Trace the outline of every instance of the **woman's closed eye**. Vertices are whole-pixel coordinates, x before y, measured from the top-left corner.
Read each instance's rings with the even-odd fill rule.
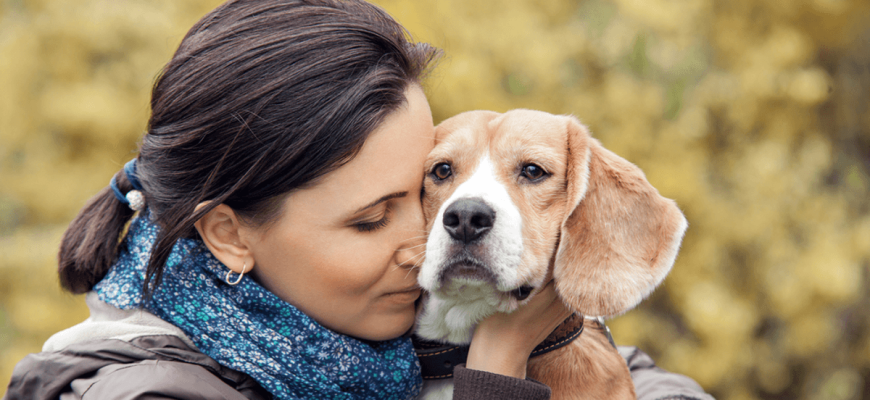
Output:
[[[353,223],[353,226],[357,228],[360,232],[371,232],[382,228],[386,226],[389,222],[390,207],[385,207],[383,214],[381,214],[379,219],[371,220],[364,220]]]
[[[361,232],[371,232],[385,227],[389,222],[389,215],[394,205],[391,200],[407,197],[408,191],[402,191],[385,195],[369,204],[362,207],[355,211],[352,215],[360,216],[349,221],[348,226],[353,226]],[[384,210],[381,212],[376,212],[379,210]]]

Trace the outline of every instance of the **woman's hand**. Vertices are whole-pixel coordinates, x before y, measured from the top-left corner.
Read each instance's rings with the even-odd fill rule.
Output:
[[[524,379],[529,356],[535,347],[541,342],[572,313],[558,297],[551,279],[539,293],[532,298],[529,303],[510,313],[497,313],[484,319],[477,327],[473,336],[466,364],[466,368],[484,371]]]

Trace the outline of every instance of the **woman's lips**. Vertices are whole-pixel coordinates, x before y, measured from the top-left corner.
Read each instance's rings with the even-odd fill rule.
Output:
[[[422,290],[419,286],[415,286],[402,290],[387,293],[385,296],[391,299],[403,302],[412,302],[417,300],[421,294]]]

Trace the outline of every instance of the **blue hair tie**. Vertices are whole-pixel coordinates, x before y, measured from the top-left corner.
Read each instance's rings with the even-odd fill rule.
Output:
[[[123,169],[127,178],[133,189],[126,194],[126,195],[122,193],[117,184],[115,176],[112,177],[110,181],[110,186],[113,191],[116,198],[121,202],[129,206],[135,211],[138,211],[142,209],[144,205],[144,198],[142,191],[144,190],[137,175],[137,159],[134,158],[125,164]]]

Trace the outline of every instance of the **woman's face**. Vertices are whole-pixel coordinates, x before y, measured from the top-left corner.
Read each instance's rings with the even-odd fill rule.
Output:
[[[400,336],[412,326],[415,316],[414,302],[420,295],[414,263],[420,260],[425,236],[420,199],[424,160],[434,145],[434,129],[430,110],[424,92],[413,84],[406,92],[406,103],[386,118],[367,140],[358,155],[345,165],[327,175],[315,186],[292,193],[283,203],[281,217],[268,227],[253,231],[249,245],[254,264],[251,275],[266,288],[332,330],[362,339],[385,340]]]

